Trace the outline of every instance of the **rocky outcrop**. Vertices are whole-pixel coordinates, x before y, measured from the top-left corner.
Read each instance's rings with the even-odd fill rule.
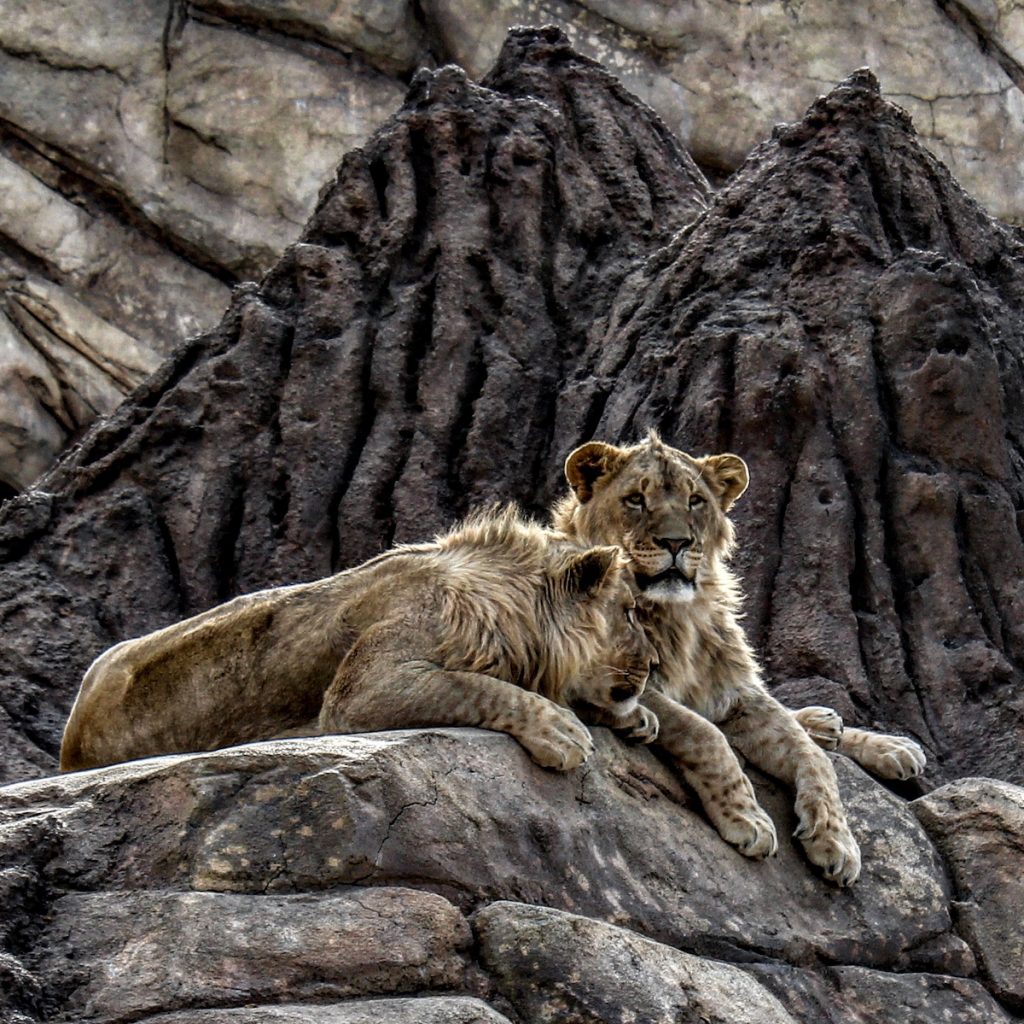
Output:
[[[909,0],[898,11],[879,0],[840,10],[825,2],[740,4],[711,0],[695,5],[675,0],[553,2],[549,0],[389,0],[299,3],[252,0],[117,3],[87,1],[9,5],[0,28],[0,339],[0,497],[24,489],[97,415],[111,411],[148,368],[188,337],[213,327],[225,309],[229,285],[264,273],[307,222],[321,184],[347,150],[358,145],[395,109],[417,67],[459,63],[476,79],[491,69],[510,24],[560,23],[580,52],[602,62],[653,108],[716,181],[732,173],[775,123],[794,119],[813,98],[862,64],[881,69],[884,93],[912,113],[922,140],[996,216],[1020,221],[1024,208],[1017,156],[1023,144],[1024,31],[1016,8],[1003,0]],[[61,329],[43,337],[20,314],[19,292],[25,287],[56,289],[61,295]],[[89,352],[116,335],[117,375],[91,361]],[[146,350],[146,365],[139,367],[134,348]]]
[[[557,32],[515,34],[485,89],[452,68],[418,77],[401,112],[366,148],[349,154],[300,241],[258,288],[242,289],[219,330],[184,347],[42,485],[4,508],[3,606],[14,645],[0,672],[0,691],[13,755],[0,772],[7,779],[50,770],[67,708],[87,661],[117,638],[146,631],[235,594],[274,582],[321,576],[376,553],[394,540],[419,539],[481,501],[518,496],[528,501],[564,454],[565,432],[552,433],[560,389],[592,322],[602,315],[621,280],[643,254],[661,245],[706,207],[707,183],[659,120],[598,66],[572,52]],[[63,637],[54,644],[40,638],[53,629]],[[531,96],[543,88],[549,103]]]
[[[510,737],[476,730],[434,730],[268,743],[210,754],[165,758],[7,787],[0,792],[0,872],[5,894],[5,1009],[48,1020],[261,1021],[363,1021],[369,997],[394,998],[395,1021],[708,1021],[854,1024],[860,1020],[1000,1022],[1012,1019],[986,987],[997,989],[972,930],[958,925],[947,869],[909,807],[843,759],[835,760],[853,829],[864,846],[864,873],[854,888],[840,892],[820,881],[787,834],[795,823],[787,797],[757,778],[758,797],[780,825],[781,853],[769,862],[751,862],[724,845],[673,774],[648,748],[627,747],[604,730],[595,730],[598,751],[581,769],[565,775],[537,768]],[[1013,821],[987,863],[1006,877],[1020,867],[1020,821]],[[1021,941],[1021,923],[1001,916],[1005,951]]]

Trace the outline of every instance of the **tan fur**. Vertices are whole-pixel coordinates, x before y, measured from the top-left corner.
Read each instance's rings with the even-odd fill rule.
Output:
[[[566,707],[577,700],[605,708],[618,724],[649,740],[657,731],[651,712],[637,705],[654,652],[633,615],[634,598],[620,550],[616,546],[583,547],[506,509],[479,514],[432,543],[400,547],[328,579],[249,594],[149,635],[119,644],[98,657],[86,674],[64,734],[60,767],[72,771],[162,753],[206,750],[274,736],[439,725],[472,725],[505,731],[516,737],[540,764],[561,769],[577,767],[593,749],[588,731]]]
[[[555,526],[585,544],[621,544],[629,559],[641,591],[639,606],[660,661],[643,701],[660,719],[659,743],[666,747],[701,798],[709,816],[724,837],[749,856],[768,856],[776,847],[774,827],[757,802],[730,744],[756,765],[793,787],[799,823],[797,831],[810,860],[840,885],[852,884],[860,874],[860,851],[847,826],[832,764],[814,741],[846,752],[875,770],[907,777],[923,769],[923,755],[912,741],[843,729],[841,719],[830,709],[812,708],[793,714],[767,693],[755,656],[739,624],[742,591],[726,564],[734,545],[734,530],[726,514],[748,485],[747,466],[732,454],[696,458],[665,444],[653,432],[646,440],[627,449],[594,441],[575,450],[566,461],[566,477],[572,489],[552,510]]]

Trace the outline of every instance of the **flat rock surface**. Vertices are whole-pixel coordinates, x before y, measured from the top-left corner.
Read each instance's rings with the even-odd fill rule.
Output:
[[[276,896],[165,892],[71,894],[55,901],[41,945],[47,951],[36,958],[42,985],[57,991],[74,979],[64,1012],[111,1021],[132,1020],[141,1015],[178,1006],[232,1004],[244,993],[247,1000],[314,999],[455,987],[461,982],[463,963],[460,954],[469,943],[469,929],[459,912],[440,896],[410,890],[383,888],[338,894]]]
[[[836,760],[853,830],[863,846],[864,874],[851,890],[836,890],[814,873],[788,835],[795,825],[787,796],[759,780],[759,798],[775,818],[782,838],[779,857],[754,864],[726,846],[694,807],[671,770],[645,748],[627,747],[604,730],[596,730],[598,752],[582,769],[564,775],[537,768],[510,736],[454,728],[266,743],[211,754],[165,757],[0,789],[0,871],[10,912],[6,924],[25,1003],[102,1021],[182,1009],[448,990],[518,1003],[505,984],[519,968],[475,957],[464,915],[489,913],[497,902],[548,907],[558,928],[581,929],[583,918],[625,928],[653,958],[636,981],[648,993],[666,970],[711,993],[746,991],[751,979],[703,960],[782,963],[812,971],[835,961],[887,971],[924,970],[955,975],[973,970],[971,955],[952,928],[945,868],[908,806],[843,759]],[[606,957],[631,959],[631,945],[608,941]],[[595,979],[612,971],[597,957],[589,969]],[[770,999],[763,1020],[787,1019]],[[564,946],[552,924],[551,955]]]
[[[779,966],[753,966],[746,969],[779,999],[796,1020],[817,1024],[866,1024],[877,1021],[889,1024],[933,1024],[939,1020],[953,1024],[1006,1024],[1015,1019],[978,981],[929,973],[890,974],[852,966],[827,968],[816,974]]]
[[[236,1009],[184,1011],[145,1018],[145,1024],[509,1024],[508,1019],[478,999],[466,997],[424,997],[414,998],[392,998],[354,1001],[340,1004],[303,1004],[276,1006],[250,1006]]]

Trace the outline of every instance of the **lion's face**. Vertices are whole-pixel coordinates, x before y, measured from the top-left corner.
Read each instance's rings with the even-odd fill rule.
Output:
[[[565,698],[604,708],[618,716],[629,714],[644,689],[650,672],[657,663],[656,651],[637,616],[635,584],[623,553],[618,546],[600,546],[581,551],[577,547],[557,569],[554,601],[550,610],[553,624],[561,635],[575,635],[582,655],[572,674],[576,677]],[[549,636],[547,646],[549,654],[558,647]]]
[[[748,474],[743,460],[731,454],[694,458],[663,443],[654,435],[628,449],[593,441],[573,451],[566,462],[566,475],[574,494],[555,511],[560,525],[588,543],[618,544],[626,552],[640,592],[647,601],[688,601],[700,590],[702,571],[715,558],[727,556],[733,542],[733,530],[725,514],[747,486]]]
[[[584,681],[585,698],[588,702],[607,709],[617,716],[625,715],[632,711],[647,682],[650,671],[658,663],[655,649],[637,616],[635,591],[628,581],[628,574],[624,573],[608,590],[603,609],[605,628],[601,646],[603,652],[591,677]]]

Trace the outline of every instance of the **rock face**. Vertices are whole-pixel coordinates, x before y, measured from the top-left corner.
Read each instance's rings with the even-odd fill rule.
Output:
[[[909,0],[898,7],[876,0],[840,10],[823,0],[802,3],[659,0],[490,0],[486,3],[446,0],[202,0],[194,3],[6,0],[0,22],[0,407],[0,497],[25,489],[97,415],[110,411],[148,370],[185,338],[213,327],[226,306],[229,285],[263,274],[303,229],[322,183],[346,151],[361,143],[395,109],[417,67],[458,63],[476,79],[491,69],[510,24],[560,23],[581,53],[601,61],[656,110],[704,169],[718,178],[733,172],[776,122],[791,120],[821,92],[862,64],[884,69],[884,94],[911,111],[923,141],[997,217],[1024,219],[1024,193],[1016,157],[1024,143],[1024,18],[1008,0]],[[59,294],[42,326],[23,303],[25,289]]]
[[[1018,522],[1024,499],[1020,243],[984,213],[918,143],[906,116],[883,100],[869,74],[857,74],[761,148],[710,205],[705,180],[660,121],[596,64],[574,53],[555,30],[515,32],[482,87],[453,68],[418,76],[402,109],[365,148],[349,153],[302,236],[259,287],[241,288],[219,329],[187,345],[31,492],[5,506],[0,523],[0,605],[11,652],[0,667],[7,780],[52,771],[62,723],[84,668],[101,649],[247,590],[326,574],[374,554],[393,541],[421,538],[478,502],[516,497],[539,512],[557,493],[564,454],[590,436],[623,441],[652,425],[691,451],[736,450],[750,462],[753,484],[737,511],[751,631],[783,700],[834,704],[849,720],[912,732],[929,750],[936,782],[968,771],[1021,780],[1024,549]]]
[[[1020,927],[1020,910],[1024,903],[1024,879],[1019,870],[1022,848],[1018,839],[1024,832],[1024,793],[1020,788],[985,779],[967,779],[951,783],[916,801],[914,806],[920,820],[949,863],[958,895],[956,911],[961,932],[969,936],[992,991],[1019,1013],[1024,1011],[1024,976],[1019,968],[1024,958],[1024,939]]]
[[[909,805],[839,757],[835,764],[865,868],[851,891],[827,887],[785,837],[778,858],[754,864],[724,846],[665,763],[596,729],[596,757],[568,776],[539,770],[509,736],[461,729],[285,741],[14,784],[0,791],[0,1013],[6,1021],[329,1022],[745,1021],[751,1024],[1005,1022],[1020,1010],[1022,795],[1020,779],[1023,485],[1020,245],[961,191],[864,72],[849,79],[761,148],[717,197],[659,118],[551,29],[514,31],[482,86],[452,68],[417,75],[398,114],[342,163],[302,235],[259,285],[238,289],[220,326],[185,345],[33,488],[0,509],[0,706],[5,779],[52,773],[62,725],[84,667],[102,648],[258,587],[322,575],[442,526],[477,502],[516,496],[538,512],[557,494],[563,454],[589,436],[625,441],[650,425],[689,450],[738,450],[752,466],[753,488],[737,511],[752,630],[780,696],[829,701],[853,719],[911,731],[931,750],[934,782],[981,770],[1011,781],[956,780]],[[33,330],[57,332],[81,314],[39,276],[18,285]],[[73,334],[88,364],[125,377],[146,365],[109,341],[108,326]],[[783,838],[796,826],[788,797],[763,778],[754,781]],[[370,15],[346,28],[376,46],[386,29]],[[265,5],[286,25],[303,5]]]
[[[51,769],[62,723],[82,671],[97,652],[118,638],[147,631],[238,592],[281,581],[317,577],[374,554],[394,540],[417,539],[480,501],[516,495],[529,500],[563,457],[566,432],[553,433],[560,388],[619,283],[641,255],[661,245],[706,207],[707,183],[661,122],[597,65],[578,56],[553,32],[515,35],[484,89],[453,68],[418,77],[401,112],[366,148],[349,154],[303,236],[258,289],[242,289],[219,330],[184,347],[43,486],[69,496],[65,534],[62,501],[35,491],[5,506],[2,601],[10,631],[25,641],[0,668],[0,689],[14,755],[0,772],[8,779]],[[61,637],[52,647],[38,638],[54,627]]]
[[[1012,1019],[984,986],[999,987],[959,932],[983,955],[987,941],[954,923],[954,894],[943,861],[909,807],[843,759],[836,759],[852,827],[864,845],[864,874],[852,890],[836,891],[817,878],[786,834],[794,824],[786,798],[763,780],[754,781],[783,838],[778,858],[755,864],[723,845],[667,767],[646,748],[627,747],[604,730],[596,730],[597,752],[580,770],[564,775],[539,769],[509,736],[475,730],[434,730],[268,743],[209,754],[165,758],[7,787],[0,792],[0,874],[4,895],[2,1004],[11,1020],[362,1022],[376,1012],[396,1021],[707,1021],[757,1024],[955,1021],[1000,1022]],[[1020,815],[1007,824],[983,869],[1020,877]],[[997,917],[1007,952],[1022,939],[1021,921],[979,904],[979,912]],[[1002,799],[1021,802],[1021,790],[1003,784]]]

